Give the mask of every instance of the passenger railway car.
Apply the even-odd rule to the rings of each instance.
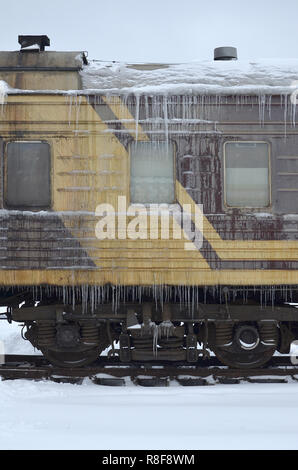
[[[206,65],[126,64],[89,62],[83,52],[52,52],[44,49],[50,43],[46,36],[20,36],[21,51],[0,53],[1,100],[0,127],[1,188],[0,261],[1,305],[7,307],[6,319],[24,324],[23,335],[53,363],[70,367],[91,363],[109,346],[109,355],[118,355],[123,362],[146,361],[196,362],[213,351],[222,362],[233,367],[252,367],[267,363],[275,352],[288,353],[291,342],[298,338],[298,311],[290,304],[298,300],[298,130],[296,126],[296,95],[290,84],[298,75],[298,66],[250,65],[254,72],[243,71],[237,61],[218,60]],[[226,48],[217,50],[216,59],[231,59],[235,50]]]

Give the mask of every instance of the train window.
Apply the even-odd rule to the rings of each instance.
[[[131,202],[136,203],[174,203],[174,151],[172,143],[168,142],[149,142],[135,142],[131,145],[130,150],[131,185],[130,188]]]
[[[50,185],[50,147],[48,143],[37,141],[16,141],[7,144],[6,163],[5,201],[7,206],[11,208],[48,208],[51,202]]]
[[[270,202],[269,156],[269,147],[268,143],[262,142],[226,142],[224,147],[225,165],[225,202],[228,206],[235,207],[250,207],[255,208],[268,206]]]

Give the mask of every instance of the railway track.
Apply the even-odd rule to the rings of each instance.
[[[266,368],[252,369],[232,369],[221,365],[217,359],[212,357],[208,359],[198,361],[197,365],[187,365],[183,363],[170,363],[166,364],[152,363],[142,363],[126,364],[115,358],[102,357],[92,365],[78,368],[62,368],[51,365],[42,356],[12,355],[5,355],[5,361],[0,367],[0,377],[4,380],[22,379],[41,380],[51,380],[56,382],[77,383],[82,383],[83,379],[88,377],[95,383],[101,385],[125,385],[127,377],[131,379],[134,383],[143,386],[168,386],[171,380],[176,380],[183,386],[200,385],[211,385],[216,383],[229,384],[236,384],[244,381],[255,383],[286,383],[290,380],[298,380],[298,365],[293,365],[289,357],[274,357]]]

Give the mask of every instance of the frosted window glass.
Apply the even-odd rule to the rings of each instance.
[[[48,143],[42,142],[11,142],[7,144],[6,177],[6,186],[5,201],[6,205],[12,208],[45,208],[49,207],[51,202],[50,179],[50,147]]]
[[[233,207],[265,207],[269,205],[270,201],[269,168],[269,147],[267,143],[259,142],[230,142],[225,144],[225,188],[226,204]]]
[[[131,184],[130,188],[131,192],[131,203],[174,203],[174,160],[173,147],[171,143],[163,142],[134,142],[130,148]]]

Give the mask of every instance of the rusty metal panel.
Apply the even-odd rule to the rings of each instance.
[[[171,284],[215,285],[294,284],[298,280],[297,255],[298,218],[286,216],[290,210],[297,213],[297,206],[285,195],[283,208],[278,190],[283,179],[292,183],[282,172],[295,172],[294,158],[297,146],[297,130],[292,128],[285,134],[282,108],[276,105],[272,111],[275,121],[266,121],[265,126],[260,125],[258,104],[236,108],[235,103],[220,106],[219,110],[206,106],[205,112],[214,118],[220,115],[222,119],[214,130],[212,123],[189,121],[190,133],[184,132],[177,120],[183,121],[183,106],[169,108],[168,137],[176,149],[176,181],[184,191],[179,203],[204,203],[204,243],[202,249],[187,252],[179,240],[105,240],[99,243],[94,234],[95,221],[94,210],[97,203],[106,202],[114,204],[118,195],[129,194],[129,143],[136,139],[136,128],[139,140],[155,139],[157,134],[165,140],[165,127],[162,119],[154,126],[146,118],[145,103],[140,99],[139,115],[136,110],[136,103],[128,101],[129,115],[120,97],[111,102],[104,97],[80,96],[76,99],[57,94],[49,95],[10,95],[3,116],[4,140],[31,138],[49,140],[53,148],[53,211],[46,214],[3,213],[2,228],[6,231],[1,242],[1,284],[16,283],[103,284],[107,282],[120,284],[143,285],[156,283]],[[259,140],[268,142],[271,150],[272,188],[272,205],[265,209],[229,208],[224,206],[223,185],[223,142],[233,140]],[[155,97],[155,106],[163,112],[163,97]],[[285,167],[280,162],[281,155],[291,157]],[[152,103],[148,98],[148,108],[151,113]]]
[[[27,52],[0,52],[0,79],[6,81],[10,87],[23,90],[76,90],[81,89],[81,80],[79,72],[83,66],[87,62],[85,55],[81,52]]]
[[[9,72],[0,70],[0,79],[6,81],[10,87],[21,90],[74,90],[81,89],[81,81],[79,73],[75,71],[54,71],[50,72],[42,71],[13,71]]]
[[[4,143],[2,137],[0,137],[0,207],[3,208],[3,171],[4,153]]]
[[[55,69],[74,70],[80,70],[86,61],[86,57],[83,53],[78,51],[66,52],[47,51],[45,52],[23,51],[0,51],[0,70],[14,70],[33,69],[35,70],[42,69],[50,71]]]

